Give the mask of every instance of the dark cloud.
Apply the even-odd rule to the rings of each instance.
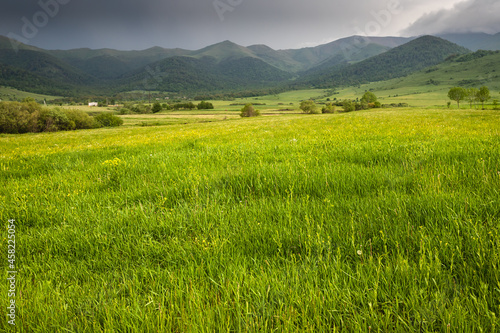
[[[411,22],[416,20],[429,9],[434,10],[455,4],[460,0],[443,0],[439,2],[432,0],[365,0],[362,4],[352,1],[326,0],[130,0],[4,0],[0,14],[0,34],[20,37],[24,42],[49,49],[87,47],[95,48],[140,49],[156,46],[196,49],[225,40],[230,40],[241,45],[266,44],[274,48],[292,48],[315,45],[355,34],[370,35],[396,35]],[[48,17],[47,22],[43,22],[43,10],[40,3],[59,7],[57,13]],[[26,28],[26,20],[31,24],[39,23],[35,33]],[[498,22],[490,22],[492,29],[498,26]],[[496,0],[481,0],[492,2]]]
[[[496,0],[469,0],[456,4],[453,8],[449,9],[441,10],[429,13],[423,16],[404,30],[404,34],[409,35],[448,33],[457,33],[480,32],[493,34],[500,32],[500,1]]]

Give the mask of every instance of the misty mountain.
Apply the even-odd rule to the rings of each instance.
[[[484,33],[469,33],[465,34],[441,34],[437,36],[467,48],[473,51],[482,50],[500,50],[500,33],[493,35],[488,34]]]
[[[330,67],[326,67],[323,65],[311,70],[303,77],[299,80],[297,84],[322,88],[326,87],[352,85],[386,80],[404,76],[427,67],[439,64],[452,55],[457,55],[469,53],[467,49],[443,39],[431,36],[423,36],[386,52],[354,64],[342,64]]]
[[[45,50],[15,42],[17,50],[13,49],[11,40],[0,36],[0,62],[2,73],[0,84],[32,92],[69,96],[91,93],[104,95],[133,90],[158,90],[187,93],[258,89],[273,87],[289,87],[293,88],[315,86],[319,87],[349,85],[403,76],[418,70],[442,62],[448,55],[469,52],[463,48],[439,38],[426,36],[417,39],[394,37],[369,37],[353,36],[318,46],[292,50],[276,50],[264,45],[241,46],[229,41],[214,44],[199,50],[169,49],[156,47],[140,51],[123,51],[108,49]],[[462,36],[462,42],[472,42],[473,38]]]
[[[205,56],[198,58],[183,56],[177,56],[168,58],[153,64],[149,65],[150,71],[138,70],[131,75],[120,80],[120,90],[124,91],[141,90],[160,90],[164,91],[193,93],[258,88],[285,81],[291,78],[291,74],[270,65],[259,59],[253,57],[229,58],[220,60],[214,57]]]

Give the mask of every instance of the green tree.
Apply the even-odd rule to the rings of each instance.
[[[361,99],[361,102],[372,103],[373,103],[377,102],[377,98],[375,94],[372,92],[369,91],[365,92]]]
[[[201,102],[197,105],[197,107],[199,110],[206,109],[214,109],[214,107],[212,103],[203,101]]]
[[[448,93],[448,97],[452,100],[456,101],[459,109],[460,109],[460,101],[464,99],[467,95],[467,93],[465,89],[461,87],[454,87],[450,89]]]
[[[477,100],[477,96],[478,90],[475,88],[470,88],[466,90],[466,98],[467,100],[470,104],[470,108],[472,108],[472,104]]]
[[[153,113],[157,113],[161,111],[162,111],[162,107],[160,103],[159,102],[155,102],[157,103],[154,103],[152,109],[151,109]]]
[[[349,112],[354,111],[356,107],[354,102],[350,100],[344,100],[342,104],[343,106],[344,112]]]
[[[316,104],[312,100],[308,100],[306,101],[302,101],[300,105],[300,109],[305,113],[310,114],[314,114],[318,113]]]
[[[255,109],[251,103],[249,103],[245,105],[241,110],[240,116],[243,117],[253,117],[260,116],[260,111]]]
[[[482,103],[482,107],[484,110],[484,103],[490,99],[491,99],[490,92],[487,86],[482,86],[477,93],[477,100],[481,102]]]
[[[331,103],[327,103],[322,109],[322,113],[335,113],[335,105],[334,105]]]

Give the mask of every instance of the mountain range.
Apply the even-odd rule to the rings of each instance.
[[[404,76],[429,66],[436,65],[452,55],[463,54],[481,47],[489,49],[500,49],[500,35],[472,34],[438,36],[406,37],[369,37],[353,36],[315,47],[286,50],[276,50],[264,45],[241,46],[226,40],[199,50],[169,49],[155,47],[141,51],[124,51],[105,49],[44,50],[0,36],[0,85],[7,86],[26,91],[59,96],[112,95],[122,92],[138,90],[163,91],[190,94],[255,90],[277,87],[285,89],[305,87],[331,87],[383,80]],[[451,39],[460,45],[447,41]]]

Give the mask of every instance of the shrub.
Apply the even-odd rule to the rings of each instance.
[[[260,116],[260,111],[255,109],[251,103],[247,104],[241,109],[240,117],[253,117]]]
[[[130,110],[135,113],[145,114],[149,114],[152,113],[151,107],[149,105],[139,104],[130,107]]]
[[[122,125],[124,121],[120,118],[110,113],[103,113],[101,114],[100,114],[95,117],[95,121],[101,126],[98,127],[117,127]]]
[[[160,103],[159,102],[155,102],[151,110],[153,114],[154,113],[157,113],[161,111],[162,111],[162,107]]]
[[[199,110],[206,109],[214,109],[214,107],[212,103],[203,101],[201,102],[197,105],[197,107]]]
[[[356,109],[355,103],[350,100],[344,100],[342,104],[343,106],[344,112],[350,112],[355,110],[355,107]]]
[[[70,121],[72,121],[75,125],[75,129],[90,129],[98,127],[98,125],[93,117],[89,116],[86,112],[78,110],[64,110],[64,112]]]
[[[308,101],[302,101],[300,105],[300,109],[305,113],[310,114],[316,114],[320,112],[317,109],[317,107],[314,101],[310,100],[306,100]]]
[[[70,120],[68,116],[64,112],[57,108],[55,109],[45,109],[41,110],[38,116],[38,121],[39,127],[41,131],[48,132],[52,132],[66,130],[72,130],[76,128],[76,125],[74,121]]]
[[[322,113],[326,114],[327,113],[335,113],[336,109],[335,107],[332,103],[328,103],[327,105],[326,103],[326,106],[322,108]]]
[[[37,118],[39,113],[42,109],[40,105],[35,102],[24,103],[12,102],[0,102],[0,133],[17,134],[32,132],[38,132],[39,130]]]
[[[371,103],[375,103],[377,101],[377,97],[376,96],[373,92],[368,91],[366,92],[365,92],[361,99],[361,102]]]

